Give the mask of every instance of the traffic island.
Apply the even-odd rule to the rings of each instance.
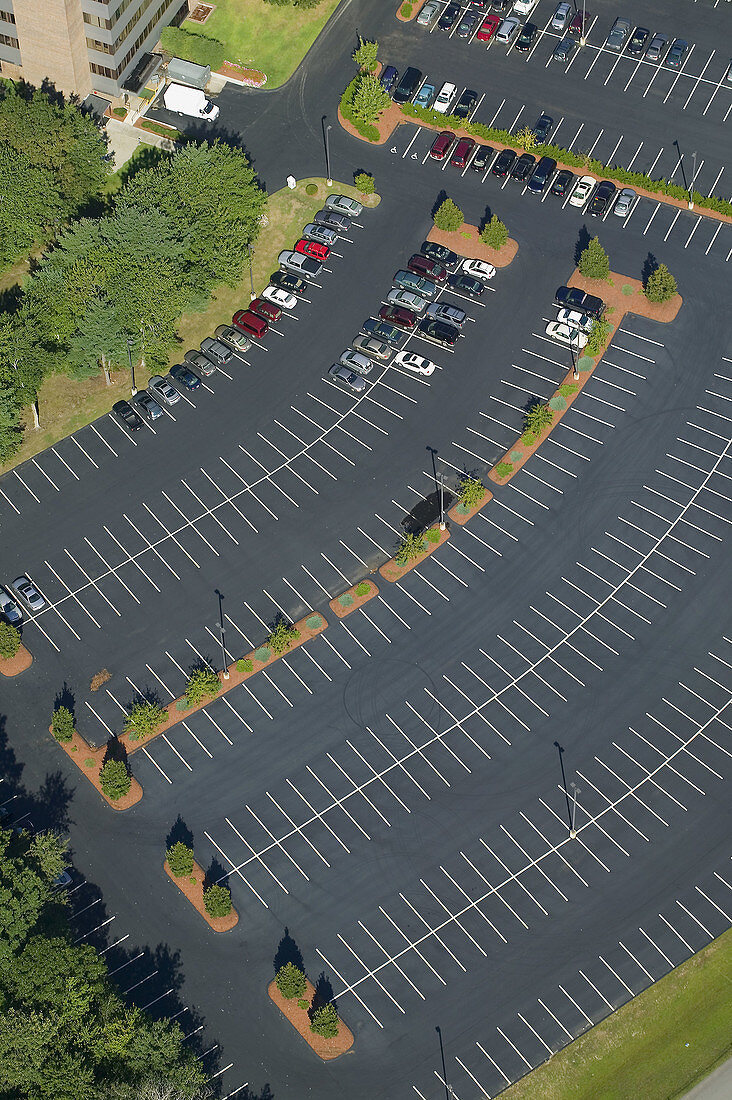
[[[426,0],[405,0],[397,6],[396,17],[398,20],[406,22],[415,19],[425,4]]]
[[[204,889],[206,877],[205,872],[197,862],[193,859],[190,873],[182,876],[176,876],[173,872],[167,859],[164,862],[164,870],[170,879],[194,907],[214,932],[225,933],[232,930],[237,924],[240,916],[233,906],[226,915],[219,917],[213,917],[207,912],[204,897]]]
[[[337,617],[343,618],[355,611],[377,595],[379,590],[374,582],[370,580],[363,580],[329,602],[329,606]]]
[[[589,279],[575,270],[567,285],[601,297],[606,304],[605,317],[610,326],[603,349],[596,355],[580,354],[577,359],[576,370],[570,369],[561,384],[545,404],[551,412],[551,420],[538,432],[524,432],[489,473],[489,478],[498,485],[506,484],[517,473],[549,435],[578,396],[600,362],[627,313],[632,313],[663,323],[670,323],[676,318],[684,300],[678,293],[665,303],[654,303],[647,301],[642,281],[611,272],[606,280]]]
[[[518,251],[518,243],[509,237],[501,249],[491,248],[480,239],[480,232],[477,226],[464,223],[459,229],[450,231],[439,229],[435,226],[429,232],[427,240],[444,246],[461,256],[490,263],[497,268],[505,267],[511,264]]]
[[[15,654],[10,657],[0,657],[0,674],[9,677],[13,677],[28,669],[33,664],[33,657],[27,648],[20,644]]]
[[[127,792],[114,797],[107,794],[103,788],[101,775],[103,766],[117,755],[114,751],[116,739],[98,748],[93,747],[74,729],[68,741],[54,738],[67,755],[92,784],[103,799],[111,808],[119,812],[126,811],[139,802],[143,796],[143,788],[133,775],[128,774],[129,786]],[[121,761],[126,754],[122,753],[117,757]],[[49,727],[49,732],[53,734],[53,727]]]
[[[338,1034],[327,1038],[311,1030],[311,1015],[316,996],[315,986],[306,978],[303,998],[287,998],[282,995],[274,979],[268,986],[269,997],[282,1014],[297,1031],[318,1057],[325,1061],[336,1059],[351,1049],[355,1040],[353,1034],[338,1016]]]
[[[442,531],[438,525],[430,528],[421,536],[406,535],[397,554],[379,568],[380,575],[389,582],[397,582],[407,573],[418,566],[440,546],[449,539],[450,533],[447,527]],[[408,545],[408,551],[404,552]]]
[[[448,515],[451,521],[459,525],[464,525],[480,511],[492,498],[493,495],[487,488],[480,500],[473,505],[469,506],[460,501],[449,510]]]

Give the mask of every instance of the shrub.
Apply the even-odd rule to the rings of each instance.
[[[528,127],[524,127],[515,134],[515,141],[517,146],[528,152],[533,151],[537,145],[536,137],[532,129]]]
[[[509,456],[513,463],[514,462],[519,461],[523,456],[523,452],[519,450],[512,450]]]
[[[581,254],[578,267],[581,274],[587,278],[607,280],[609,275],[609,257],[595,235]]]
[[[186,711],[190,709],[189,704],[185,695],[177,700],[175,704],[175,709],[181,712]]]
[[[434,527],[429,529],[425,534],[427,541],[431,543],[436,544],[440,542],[441,534],[439,529]]]
[[[121,760],[109,759],[103,766],[100,773],[100,781],[103,792],[111,801],[116,801],[128,794],[131,787],[131,780],[126,763]]]
[[[310,196],[313,196],[317,194],[318,188],[315,183],[308,183],[305,187],[305,193]]]
[[[567,407],[567,403],[565,399],[561,394],[557,393],[549,400],[548,404],[550,409],[557,412],[565,410]]]
[[[468,476],[464,476],[461,480],[459,494],[460,492],[460,502],[469,508],[475,507],[483,498],[485,494],[485,485],[481,479]]]
[[[356,596],[361,597],[369,594],[371,590],[371,583],[367,581],[362,581],[357,584],[355,588],[355,592]]]
[[[362,195],[374,194],[375,190],[375,183],[373,175],[363,172],[356,173],[354,180],[354,185]]]
[[[323,625],[323,618],[317,613],[310,616],[306,619],[306,625],[309,630],[319,630]]]
[[[312,1031],[326,1038],[338,1036],[338,1017],[335,1009],[332,1004],[327,1004],[315,1010],[312,1015],[310,1026]]]
[[[350,607],[355,603],[353,596],[347,593],[344,593],[338,597],[338,601],[340,605],[344,608]]]
[[[489,222],[483,228],[480,234],[481,241],[490,247],[498,250],[504,246],[508,239],[508,231],[506,227],[494,213]]]
[[[285,999],[301,998],[306,991],[306,978],[305,973],[289,961],[278,970],[275,979],[277,987],[280,992]]]
[[[621,291],[624,296],[632,296],[634,293],[634,287],[630,284],[623,284]]]
[[[250,673],[253,669],[253,663],[251,659],[247,658],[237,659],[236,666],[237,671],[241,673]]]
[[[219,918],[227,916],[231,911],[232,906],[230,890],[218,884],[213,884],[203,891],[204,906],[207,913],[213,918]]]
[[[587,372],[592,370],[594,366],[594,361],[590,356],[582,354],[578,359],[577,364],[578,371],[583,372]]]
[[[0,658],[9,659],[16,655],[20,647],[21,641],[20,634],[16,627],[9,623],[0,623]]]
[[[52,731],[54,738],[58,741],[63,743],[71,741],[75,728],[74,718],[72,712],[64,706],[59,706],[53,711],[52,720]]]
[[[179,841],[166,851],[166,855],[167,861],[171,871],[175,877],[191,876],[193,870],[194,860],[194,856],[193,849]]]
[[[164,138],[168,138],[173,141],[177,141],[181,136],[180,132],[176,129],[158,123],[147,118],[143,118],[139,120],[140,128]]]
[[[302,1010],[307,1010],[309,1007],[309,1003],[306,999],[302,998],[297,1000],[298,1007]]]
[[[649,302],[660,303],[670,300],[677,292],[677,284],[675,279],[663,262],[648,278],[644,287],[645,296]]]
[[[410,0],[405,0],[400,9],[400,13],[404,19],[408,19],[412,17],[413,5],[408,1]]]
[[[112,114],[116,119],[123,120],[126,118],[127,112],[127,108],[119,106],[112,109]]]
[[[524,419],[524,434],[533,436],[535,439],[541,434],[543,430],[551,425],[553,418],[552,409],[546,404],[534,404],[526,411]]]
[[[361,71],[364,72],[372,73],[376,70],[377,66],[378,42],[366,40],[359,34],[359,45],[354,51],[352,56]]]
[[[587,356],[596,357],[601,353],[605,346],[612,327],[609,321],[602,319],[594,319],[584,351]]]
[[[275,625],[267,640],[268,647],[277,655],[281,655],[289,649],[293,642],[297,640],[301,635],[294,625],[288,623],[281,618]]]
[[[254,655],[255,659],[261,663],[265,663],[271,658],[271,649],[266,646],[261,646],[255,651]]]
[[[221,684],[218,675],[214,670],[206,666],[192,670],[186,688],[185,697],[188,707],[195,706],[207,698],[213,698],[220,692]]]
[[[111,673],[105,668],[92,677],[90,684],[90,690],[94,692],[98,691],[103,685],[111,679]]]
[[[566,383],[559,386],[557,391],[561,396],[566,397],[575,393],[578,389],[578,385],[573,383]]]
[[[167,712],[163,707],[147,700],[142,700],[134,704],[125,718],[124,725],[124,730],[129,736],[131,740],[142,740],[146,737],[154,734],[159,726],[164,723],[168,716]]]
[[[176,27],[168,26],[162,32],[160,38],[163,49],[172,55],[205,66],[210,66],[213,71],[218,70],[224,64],[226,51],[224,45],[217,40]]]
[[[378,128],[372,124],[365,123],[354,113],[354,99],[362,74],[358,74],[348,85],[344,91],[340,103],[340,109],[343,119],[353,125],[359,134],[367,140],[373,142],[379,141],[380,136]]]
[[[434,215],[434,223],[437,228],[446,231],[457,231],[464,222],[464,217],[463,213],[457,205],[448,197],[442,203]]]
[[[418,558],[426,551],[426,545],[424,539],[420,536],[412,534],[407,534],[402,539],[400,543],[395,556],[395,560],[398,565],[404,566],[409,562]]]
[[[95,760],[91,757],[87,757],[84,761],[85,766],[88,768],[93,768],[95,765]]]
[[[513,466],[511,462],[501,461],[496,465],[495,470],[496,473],[499,477],[504,478],[513,471]]]

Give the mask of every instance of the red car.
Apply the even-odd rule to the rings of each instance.
[[[577,11],[572,19],[568,29],[570,34],[582,37],[589,21],[591,17],[589,12],[585,12],[583,17],[583,11]]]
[[[318,242],[302,238],[295,244],[295,251],[315,259],[322,262],[326,260],[330,253],[330,248]]]
[[[407,263],[407,269],[411,272],[427,278],[436,283],[441,284],[445,282],[447,278],[447,270],[445,266],[435,260],[419,254],[414,254]]]
[[[251,301],[248,309],[268,321],[273,323],[279,320],[282,314],[282,309],[270,301],[258,297]]]
[[[436,136],[430,150],[430,156],[434,159],[440,161],[444,160],[455,139],[455,135],[449,131],[443,131]]]
[[[451,165],[458,168],[465,168],[469,160],[476,143],[473,138],[467,137],[460,139],[457,144],[450,160]]]
[[[485,42],[489,41],[495,33],[497,29],[500,25],[502,20],[500,16],[495,14],[490,14],[484,20],[475,36],[477,40]]]
[[[416,326],[418,318],[417,314],[403,307],[385,305],[380,308],[379,313],[379,318],[383,321],[403,329],[411,329]]]

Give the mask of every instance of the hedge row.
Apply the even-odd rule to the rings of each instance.
[[[618,167],[608,167],[598,160],[577,154],[553,144],[537,144],[531,151],[541,156],[548,156],[565,165],[583,169],[602,177],[617,181],[625,185],[638,187],[653,193],[658,193],[684,201],[688,200],[689,194],[688,190],[676,184],[669,183],[665,179],[655,180],[640,172],[634,172]],[[518,149],[524,148],[515,136],[506,130],[492,128],[480,123],[472,123],[453,115],[443,115],[433,109],[417,107],[412,104],[406,104],[401,108],[404,115],[426,122],[444,129],[461,129],[470,135]],[[705,196],[694,190],[692,199],[697,206],[732,216],[732,202],[712,196]]]
[[[378,128],[372,124],[367,124],[357,119],[353,113],[353,101],[358,84],[361,78],[360,72],[347,86],[340,100],[340,110],[343,118],[356,128],[358,132],[362,137],[371,142],[377,142],[381,139]]]

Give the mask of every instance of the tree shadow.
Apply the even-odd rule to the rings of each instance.
[[[316,983],[311,1008],[311,1014],[318,1009],[332,1003],[337,1012],[337,1006],[332,985],[325,973],[321,971]]]
[[[47,775],[37,794],[30,796],[30,812],[34,822],[38,829],[66,832],[71,824],[69,809],[73,797],[74,789],[69,787],[66,778],[60,770]]]
[[[267,1082],[260,1091],[252,1090],[246,1085],[242,1091],[237,1093],[237,1100],[274,1100],[275,1096]]]
[[[6,288],[0,292],[0,311],[9,314],[15,314],[20,307],[23,295],[23,290],[21,282],[17,282]]]
[[[228,888],[228,877],[229,873],[221,864],[216,857],[214,857],[204,875],[203,886],[204,890],[215,884],[221,885]]]
[[[659,268],[659,262],[654,254],[649,252],[644,262],[641,275],[643,285],[646,286],[649,279]]]
[[[284,934],[279,943],[273,961],[273,966],[276,974],[283,966],[291,963],[303,972],[305,970],[304,961],[302,954],[298,946],[289,933],[289,928],[285,925]]]
[[[484,214],[480,222],[478,227],[480,232],[489,224],[493,215],[492,207],[486,205]]]
[[[431,218],[435,218],[434,217],[437,211],[442,204],[448,197],[447,193],[443,188],[439,193],[431,210],[430,213]]]
[[[166,848],[171,848],[177,843],[182,843],[190,848],[194,848],[194,840],[193,833],[183,820],[179,813],[178,817],[168,833],[166,840]]]
[[[65,680],[63,686],[57,693],[54,699],[54,710],[62,706],[69,710],[73,716],[75,713],[75,695]]]
[[[164,706],[158,690],[154,687],[144,686],[139,692],[137,691],[125,701],[125,708],[128,712],[133,706],[143,702],[147,702],[157,706]]]
[[[115,735],[107,741],[102,766],[111,760],[124,762],[129,773],[130,771],[127,751],[125,746]]]
[[[591,239],[591,236],[586,226],[582,225],[579,232],[574,252],[574,261],[576,266],[578,266],[582,254],[589,244]]]

